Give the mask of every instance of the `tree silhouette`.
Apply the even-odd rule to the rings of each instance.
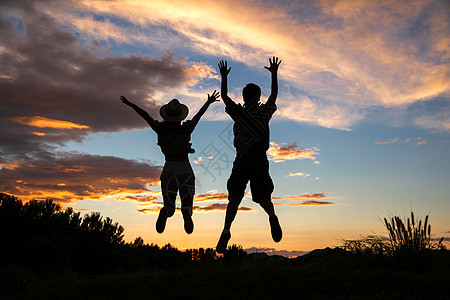
[[[95,212],[86,215],[82,218],[70,208],[63,210],[61,206],[50,199],[41,201],[33,200],[23,204],[21,200],[16,197],[1,193],[0,198],[0,230],[2,238],[0,240],[0,263],[4,264],[13,261],[21,265],[40,271],[44,271],[56,267],[66,266],[73,267],[79,270],[89,272],[92,266],[102,264],[107,265],[106,259],[111,258],[111,250],[124,244],[123,235],[124,228],[117,223],[113,223],[112,219],[108,218],[103,219],[99,212]]]

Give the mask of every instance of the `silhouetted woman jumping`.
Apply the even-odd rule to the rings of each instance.
[[[131,102],[124,96],[119,97],[123,103],[134,109],[149,125],[157,134],[158,138],[158,144],[165,157],[165,163],[160,178],[164,207],[160,210],[156,225],[156,229],[158,233],[162,233],[165,228],[167,218],[173,216],[175,209],[175,203],[178,191],[181,199],[181,210],[184,221],[184,229],[189,234],[193,232],[194,226],[191,216],[192,216],[193,199],[195,192],[195,177],[188,158],[188,154],[195,152],[190,143],[191,135],[200,119],[212,103],[218,101],[219,93],[215,91],[210,96],[209,94],[206,102],[192,119],[181,123],[187,116],[189,111],[187,106],[174,99],[160,108],[160,114],[164,121],[162,122],[153,119],[147,112]]]

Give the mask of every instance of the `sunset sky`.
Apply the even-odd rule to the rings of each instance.
[[[219,60],[227,60],[231,69],[229,77],[229,96],[242,103],[241,90],[246,83],[253,82],[261,86],[263,102],[270,94],[269,56],[280,57],[278,108],[271,122],[270,170],[275,186],[273,201],[284,232],[281,243],[272,242],[267,216],[247,193],[232,229],[230,244],[239,244],[248,249],[293,256],[318,248],[337,246],[345,239],[353,239],[375,234],[386,235],[380,219],[392,215],[408,216],[411,210],[423,217],[429,213],[434,237],[450,237],[450,6],[449,0],[363,1],[332,0],[314,1],[210,1],[188,0],[175,1],[141,0],[132,1],[2,0],[0,7],[0,191],[26,200],[50,198],[83,214],[98,211],[124,226],[126,242],[141,236],[146,243],[171,244],[179,248],[215,247],[222,229],[227,201],[226,183],[235,153],[232,144],[232,123],[221,102],[213,103],[191,136],[195,153],[189,156],[197,178],[193,234],[187,235],[184,231],[180,212],[169,220],[164,234],[156,234],[155,223],[162,201],[158,179],[165,159],[156,143],[156,135],[133,110],[121,103],[119,98],[122,94],[160,120],[159,107],[175,97],[190,107],[190,119],[214,90],[220,90]]]

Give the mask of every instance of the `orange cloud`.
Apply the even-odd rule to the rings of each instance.
[[[287,200],[291,200],[308,199],[323,199],[332,198],[330,197],[325,195],[325,193],[307,193],[300,195],[296,195],[288,197]]]
[[[296,62],[283,67],[283,76],[293,84],[310,85],[312,90],[341,101],[357,101],[362,99],[390,105],[410,103],[420,99],[429,98],[449,90],[447,65],[441,62],[448,58],[448,19],[444,2],[434,4],[434,9],[423,15],[431,1],[420,1],[411,6],[408,2],[386,2],[376,5],[369,1],[361,1],[351,4],[347,1],[322,1],[313,6],[291,0],[287,5],[258,1],[208,2],[195,0],[179,1],[163,1],[156,0],[127,3],[96,1],[82,1],[88,9],[100,14],[105,13],[125,18],[140,25],[169,24],[181,43],[188,41],[189,47],[208,55],[224,56],[250,64],[259,63],[260,58],[276,46],[277,53],[287,61]],[[424,37],[420,35],[408,35],[411,23],[420,17],[422,21],[428,47],[423,54],[421,47]],[[84,31],[89,32],[90,28],[109,27],[110,21],[98,20]],[[119,32],[126,32],[127,28],[115,29],[110,38]],[[99,29],[98,37],[108,40]],[[436,58],[436,64],[428,60],[430,56]],[[302,16],[297,16],[292,11],[302,11]],[[248,10],[259,17],[249,17]],[[299,114],[290,116],[295,119],[304,116]],[[122,35],[134,40],[133,35]],[[311,14],[311,18],[303,18],[306,14]],[[341,121],[348,122],[343,114]]]
[[[389,1],[375,4],[370,1],[349,2],[345,0],[311,2],[307,4],[297,1],[277,2],[257,1],[203,1],[195,0],[173,1],[160,0],[144,1],[117,1],[83,0],[72,6],[43,7],[57,20],[63,20],[63,24],[80,34],[84,40],[107,41],[112,40],[117,43],[144,44],[157,48],[188,50],[210,56],[222,57],[252,66],[261,66],[263,58],[269,57],[275,50],[285,63],[280,75],[291,87],[298,86],[314,99],[320,98],[326,100],[313,103],[298,97],[283,97],[283,105],[288,108],[283,115],[293,120],[309,122],[327,127],[346,128],[365,117],[364,112],[358,111],[373,105],[403,105],[445,94],[450,90],[447,61],[450,55],[448,49],[449,43],[447,5],[445,1],[423,0],[412,3]],[[411,34],[411,24],[415,24],[415,34]],[[5,72],[4,78],[14,77]],[[104,18],[96,18],[92,16],[101,14]],[[124,22],[115,22],[110,20],[124,20]],[[420,24],[414,23],[419,18]],[[300,104],[303,108],[295,109]],[[324,101],[331,105],[323,105]]]
[[[156,207],[140,209],[136,210],[138,213],[145,214],[155,214],[159,213],[160,210],[162,206],[158,206],[160,207]]]
[[[154,196],[139,195],[135,196],[127,195],[125,196],[120,196],[116,198],[119,200],[129,200],[143,203],[147,204],[154,203],[158,200],[158,197]]]
[[[20,164],[18,164],[18,161],[15,161],[11,163],[1,162],[0,163],[0,169],[4,169],[13,170],[20,167]]]
[[[426,141],[421,138],[423,137],[418,137],[417,140],[418,140],[417,145],[422,145],[428,143]]]
[[[295,141],[293,144],[284,144],[280,146],[274,142],[270,142],[270,147],[267,152],[269,155],[269,159],[275,162],[283,162],[287,160],[303,159],[307,159],[316,160],[315,156],[319,154],[318,151],[319,149],[315,147],[307,148],[299,146]]]
[[[0,191],[20,197],[24,200],[52,198],[56,201],[65,203],[85,199],[98,199],[108,196],[114,196],[145,195],[151,193],[147,188],[158,184],[161,167],[147,164],[142,162],[115,157],[81,154],[63,157],[48,156],[39,160],[24,160],[11,164],[2,164],[0,171]],[[141,201],[152,200],[151,195],[150,198],[142,198]],[[138,201],[138,196],[134,201]]]
[[[333,198],[331,197],[326,195],[326,193],[304,193],[306,194],[298,195],[294,195],[287,198],[285,199],[289,202],[298,202],[296,203],[290,203],[286,205],[291,206],[316,206],[333,205],[337,204],[335,202],[325,201],[322,200],[325,199]]]
[[[385,142],[379,141],[375,142],[375,144],[387,144],[399,142],[399,138],[392,138],[394,139],[390,139],[387,141],[383,141]]]
[[[191,67],[187,70],[187,74],[190,80],[189,81],[189,85],[194,85],[198,83],[201,79],[215,79],[220,80],[220,78],[217,74],[215,69],[212,67],[206,64],[202,63],[192,62]]]
[[[194,206],[194,210],[196,211],[203,212],[224,211],[226,210],[227,204],[217,203],[212,203],[214,204],[209,204],[206,206]],[[254,211],[254,209],[246,207],[239,207],[238,211],[249,212]]]
[[[228,194],[224,193],[220,193],[216,194],[207,194],[199,195],[194,198],[194,201],[198,202],[205,201],[228,201]]]
[[[41,136],[45,136],[46,134],[47,133],[37,132],[33,132],[34,135]]]
[[[57,120],[55,119],[51,119],[39,116],[23,117],[18,116],[16,117],[9,118],[10,121],[34,127],[43,128],[66,129],[86,129],[90,127],[88,126],[82,125],[66,121]],[[37,135],[42,135],[38,133]]]

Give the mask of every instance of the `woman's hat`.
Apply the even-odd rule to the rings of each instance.
[[[167,104],[163,105],[160,109],[160,114],[163,119],[168,122],[179,122],[186,118],[188,114],[189,110],[187,106],[183,104],[181,104],[177,99],[173,99]]]

